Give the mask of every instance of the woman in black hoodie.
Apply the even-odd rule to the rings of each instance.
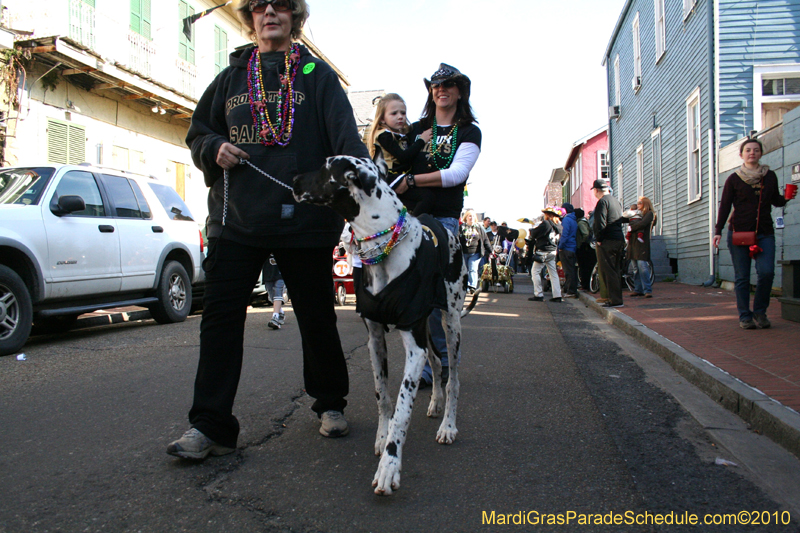
[[[192,460],[234,452],[240,427],[232,411],[242,366],[244,325],[250,294],[264,262],[272,252],[291,296],[302,339],[305,389],[316,400],[312,408],[323,421],[319,432],[328,437],[344,436],[350,431],[343,415],[349,385],[346,365],[336,325],[331,273],[331,251],[341,235],[343,220],[329,208],[295,203],[291,190],[293,176],[320,168],[330,155],[369,156],[358,135],[352,109],[334,71],[324,62],[311,56],[308,50],[292,40],[298,38],[309,12],[305,0],[239,0],[238,13],[257,45],[231,54],[229,67],[222,71],[207,89],[196,107],[186,140],[196,166],[202,170],[209,190],[208,255],[204,263],[206,280],[200,338],[200,356],[190,417],[191,429],[168,447],[167,453]],[[253,164],[240,164],[240,158]]]

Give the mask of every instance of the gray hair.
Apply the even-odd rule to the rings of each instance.
[[[290,0],[292,5],[292,24],[291,37],[296,40],[300,37],[304,25],[310,14],[308,5],[306,0]],[[257,44],[257,34],[254,27],[253,18],[249,8],[250,0],[239,0],[239,4],[235,9],[239,18],[242,22],[250,31],[249,37]]]

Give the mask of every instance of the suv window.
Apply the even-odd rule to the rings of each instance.
[[[169,216],[172,220],[187,221],[195,221],[188,207],[174,189],[166,185],[155,183],[149,183],[149,185],[156,195]]]
[[[108,192],[115,207],[116,212],[116,216],[123,218],[150,218],[148,217],[143,217],[139,204],[132,188],[132,184],[127,178],[103,174],[101,178]],[[148,213],[149,215],[149,208],[147,208]]]
[[[53,174],[56,169],[49,167],[32,167],[28,168],[16,168],[0,171],[0,204],[36,205],[40,200],[43,192]]]
[[[101,195],[93,174],[83,171],[69,171],[64,176],[59,183],[52,200],[53,205],[57,204],[58,200],[61,196],[72,195],[77,195],[82,197],[86,205],[86,209],[82,211],[77,211],[70,214],[74,216],[89,216],[100,217],[105,216],[105,211]]]
[[[139,186],[136,182],[132,180],[129,182],[133,190],[142,214],[143,219],[152,219],[152,213],[150,209],[146,199]]]

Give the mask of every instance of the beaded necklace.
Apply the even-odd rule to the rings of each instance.
[[[455,153],[455,149],[457,141],[458,124],[454,124],[450,133],[440,144],[435,141],[438,139],[437,132],[437,124],[436,119],[434,116],[432,130],[432,136],[431,153],[434,164],[438,170],[443,170],[449,168]],[[446,157],[439,154],[440,147],[449,142],[451,146],[450,154]],[[436,158],[439,157],[445,159],[445,163],[440,166]]]
[[[255,48],[248,63],[247,74],[251,113],[262,144],[266,146],[285,146],[289,144],[292,134],[294,118],[294,108],[293,87],[299,63],[299,47],[298,43],[293,43],[285,55],[285,69],[284,74],[280,76],[281,87],[278,93],[274,125],[267,109],[267,92],[265,91],[259,49]]]
[[[398,222],[390,228],[381,232],[379,232],[371,236],[356,240],[359,243],[373,239],[392,231],[393,232],[391,237],[386,244],[380,254],[372,258],[362,258],[362,263],[368,265],[373,265],[381,262],[388,256],[398,241],[405,224],[407,212],[405,205],[401,211],[399,217]]]

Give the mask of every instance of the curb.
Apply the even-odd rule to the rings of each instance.
[[[632,337],[646,348],[655,353],[669,364],[682,376],[718,403],[741,418],[750,425],[752,429],[766,436],[796,456],[800,459],[800,414],[774,400],[760,391],[751,387],[727,372],[692,353],[619,311],[601,307],[595,299],[579,291],[579,299],[599,314],[609,323]]]

